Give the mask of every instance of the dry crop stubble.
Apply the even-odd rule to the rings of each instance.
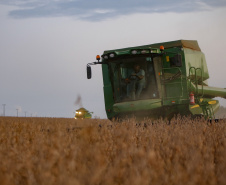
[[[91,184],[97,185],[112,184],[178,184],[226,184],[226,163],[225,159],[226,153],[226,121],[223,120],[217,123],[208,123],[204,120],[194,120],[178,117],[171,121],[170,125],[163,120],[152,121],[147,119],[139,124],[133,119],[124,120],[120,122],[111,122],[108,120],[94,119],[88,120],[79,120],[60,118],[22,118],[0,117],[0,184],[70,184],[82,184],[86,185]]]

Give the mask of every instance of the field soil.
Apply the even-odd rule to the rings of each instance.
[[[166,121],[162,120],[145,120],[139,123],[134,119],[130,119],[119,122],[100,119],[82,120],[78,120],[62,118],[29,118],[7,117],[0,117],[0,185],[7,185],[98,185],[148,185],[153,184],[182,185],[226,185],[226,120],[221,120],[217,123],[209,123],[202,119],[193,120],[179,117],[173,119],[170,124]]]

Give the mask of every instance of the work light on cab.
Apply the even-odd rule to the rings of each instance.
[[[137,54],[137,50],[132,50],[131,54],[132,53],[133,54]]]
[[[109,56],[111,57],[109,58],[114,58],[115,56],[114,52],[113,54],[112,52]]]
[[[106,60],[108,59],[108,56],[106,55],[101,56]]]
[[[145,54],[150,52],[147,50],[143,50],[142,49],[141,54]]]

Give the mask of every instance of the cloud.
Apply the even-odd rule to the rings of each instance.
[[[9,12],[9,15],[14,18],[22,18],[45,17],[70,16],[75,17],[79,19],[91,21],[99,21],[123,15],[138,13],[158,13],[173,12],[177,13],[210,10],[214,8],[219,7],[226,6],[226,0],[189,0],[191,1],[183,0],[176,0],[172,1],[168,0],[163,0],[159,1],[153,0],[97,0],[34,0],[1,0],[0,4],[3,4],[17,7],[16,9]]]

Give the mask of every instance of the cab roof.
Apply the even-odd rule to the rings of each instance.
[[[165,49],[169,48],[178,47],[188,48],[193,50],[200,51],[202,50],[200,48],[197,41],[195,40],[175,40],[177,41],[173,41],[158,43],[152,44],[140,46],[125,48],[112,50],[108,50],[104,51],[104,54],[111,52],[118,51],[124,51],[132,49],[137,49],[150,48],[148,47],[154,48],[158,48],[163,45]]]

